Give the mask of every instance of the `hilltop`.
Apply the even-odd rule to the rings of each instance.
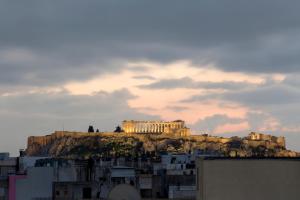
[[[29,136],[26,152],[28,156],[47,156],[73,158],[83,158],[91,156],[107,157],[114,156],[138,156],[144,154],[154,155],[163,152],[174,152],[178,153],[189,152],[195,150],[199,150],[206,154],[212,154],[220,156],[243,157],[250,157],[254,156],[265,157],[295,157],[300,155],[299,153],[292,151],[286,149],[284,137],[278,137],[257,133],[251,133],[245,137],[234,137],[228,138],[205,135],[193,135],[181,136],[166,134],[132,133],[118,132],[105,132],[95,133],[79,132],[55,131],[54,133],[44,136]]]

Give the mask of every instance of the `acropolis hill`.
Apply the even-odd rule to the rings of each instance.
[[[175,152],[179,153],[188,152],[195,150],[201,150],[205,154],[212,154],[221,156],[242,157],[250,157],[254,156],[265,157],[295,157],[300,155],[299,153],[288,150],[286,150],[285,137],[279,137],[253,132],[245,137],[233,137],[229,138],[210,136],[206,134],[198,135],[191,135],[190,129],[186,127],[184,121],[179,120],[170,122],[158,121],[132,121],[123,121],[122,126],[119,131],[113,132],[80,132],[56,131],[50,135],[42,136],[29,136],[26,154],[33,156],[43,156],[66,157],[73,158],[95,156],[137,156],[144,153],[152,153],[153,155],[160,152]]]

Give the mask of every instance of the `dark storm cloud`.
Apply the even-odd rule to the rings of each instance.
[[[19,85],[34,85],[39,86],[58,85],[67,80],[83,80],[89,77],[90,78],[102,72],[111,71],[118,69],[112,61],[109,66],[112,68],[106,69],[101,66],[106,66],[105,62],[90,59],[84,63],[72,63],[75,61],[69,61],[67,57],[66,58],[58,57],[54,55],[44,55],[39,52],[35,53],[27,50],[9,49],[10,50],[0,51],[0,71],[1,69],[0,78],[0,83],[7,86],[16,84]],[[1,56],[1,53],[5,55]]]
[[[17,84],[52,84],[74,79],[86,79],[95,74],[116,70],[123,67],[118,61],[131,60],[149,60],[161,62],[167,62],[179,59],[189,59],[195,63],[211,62],[216,63],[219,68],[232,71],[269,72],[288,72],[299,71],[300,45],[294,41],[299,41],[299,15],[300,2],[295,0],[282,1],[278,0],[269,0],[239,1],[235,0],[223,1],[212,0],[208,1],[192,1],[186,2],[181,0],[165,1],[142,1],[138,0],[116,1],[32,1],[16,2],[8,1],[1,1],[0,8],[0,50],[13,52],[20,49],[28,51],[35,55],[35,59],[18,63],[1,61],[0,65],[1,75],[0,79],[1,83]]]
[[[229,81],[219,82],[213,82],[195,81],[192,79],[188,77],[183,77],[185,78],[175,79],[165,79],[149,84],[145,85],[141,85],[138,87],[145,89],[168,89],[183,88],[187,88],[202,89],[200,88],[209,89],[223,89],[234,90],[241,89],[249,87],[253,87],[255,85],[244,82],[233,82]]]
[[[128,107],[127,100],[135,98],[130,92],[125,89],[110,93],[101,91],[93,94],[94,95],[72,95],[64,91],[56,93],[43,92],[30,94],[21,94],[17,95],[5,96],[0,97],[1,113],[17,113],[21,115],[25,113],[29,113],[33,115],[41,115],[49,117],[62,118],[60,119],[71,117],[88,117],[93,118],[93,116],[99,116],[94,119],[101,119],[105,116],[110,117],[127,114],[130,116],[133,111]]]

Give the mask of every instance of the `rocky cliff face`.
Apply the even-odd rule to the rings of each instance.
[[[42,136],[32,136],[28,138],[28,143],[26,153],[31,156],[46,156],[63,157],[76,158],[94,156],[114,156],[119,155],[136,156],[143,153],[164,152],[186,152],[198,149],[208,153],[213,153],[218,155],[229,156],[279,156],[292,157],[299,156],[299,154],[295,152],[286,150],[284,143],[276,142],[276,140],[253,140],[250,138],[237,138],[239,137],[228,138],[214,137],[206,135],[197,135],[186,137],[178,137],[167,135],[141,134],[109,133],[90,133],[58,131],[50,135]]]

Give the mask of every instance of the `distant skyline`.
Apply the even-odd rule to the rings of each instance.
[[[0,2],[0,152],[7,151],[17,155],[18,149],[26,147],[27,137],[31,135],[42,135],[63,129],[67,130],[86,131],[90,124],[102,131],[111,131],[125,119],[145,120],[184,120],[194,133],[206,133],[222,136],[246,136],[250,131],[286,136],[288,149],[300,151],[300,11],[300,2],[295,0],[267,0],[239,1],[235,0],[223,1],[212,0],[206,1],[184,1],[180,0],[148,1],[138,0],[110,1],[34,1],[14,2],[6,0]]]

